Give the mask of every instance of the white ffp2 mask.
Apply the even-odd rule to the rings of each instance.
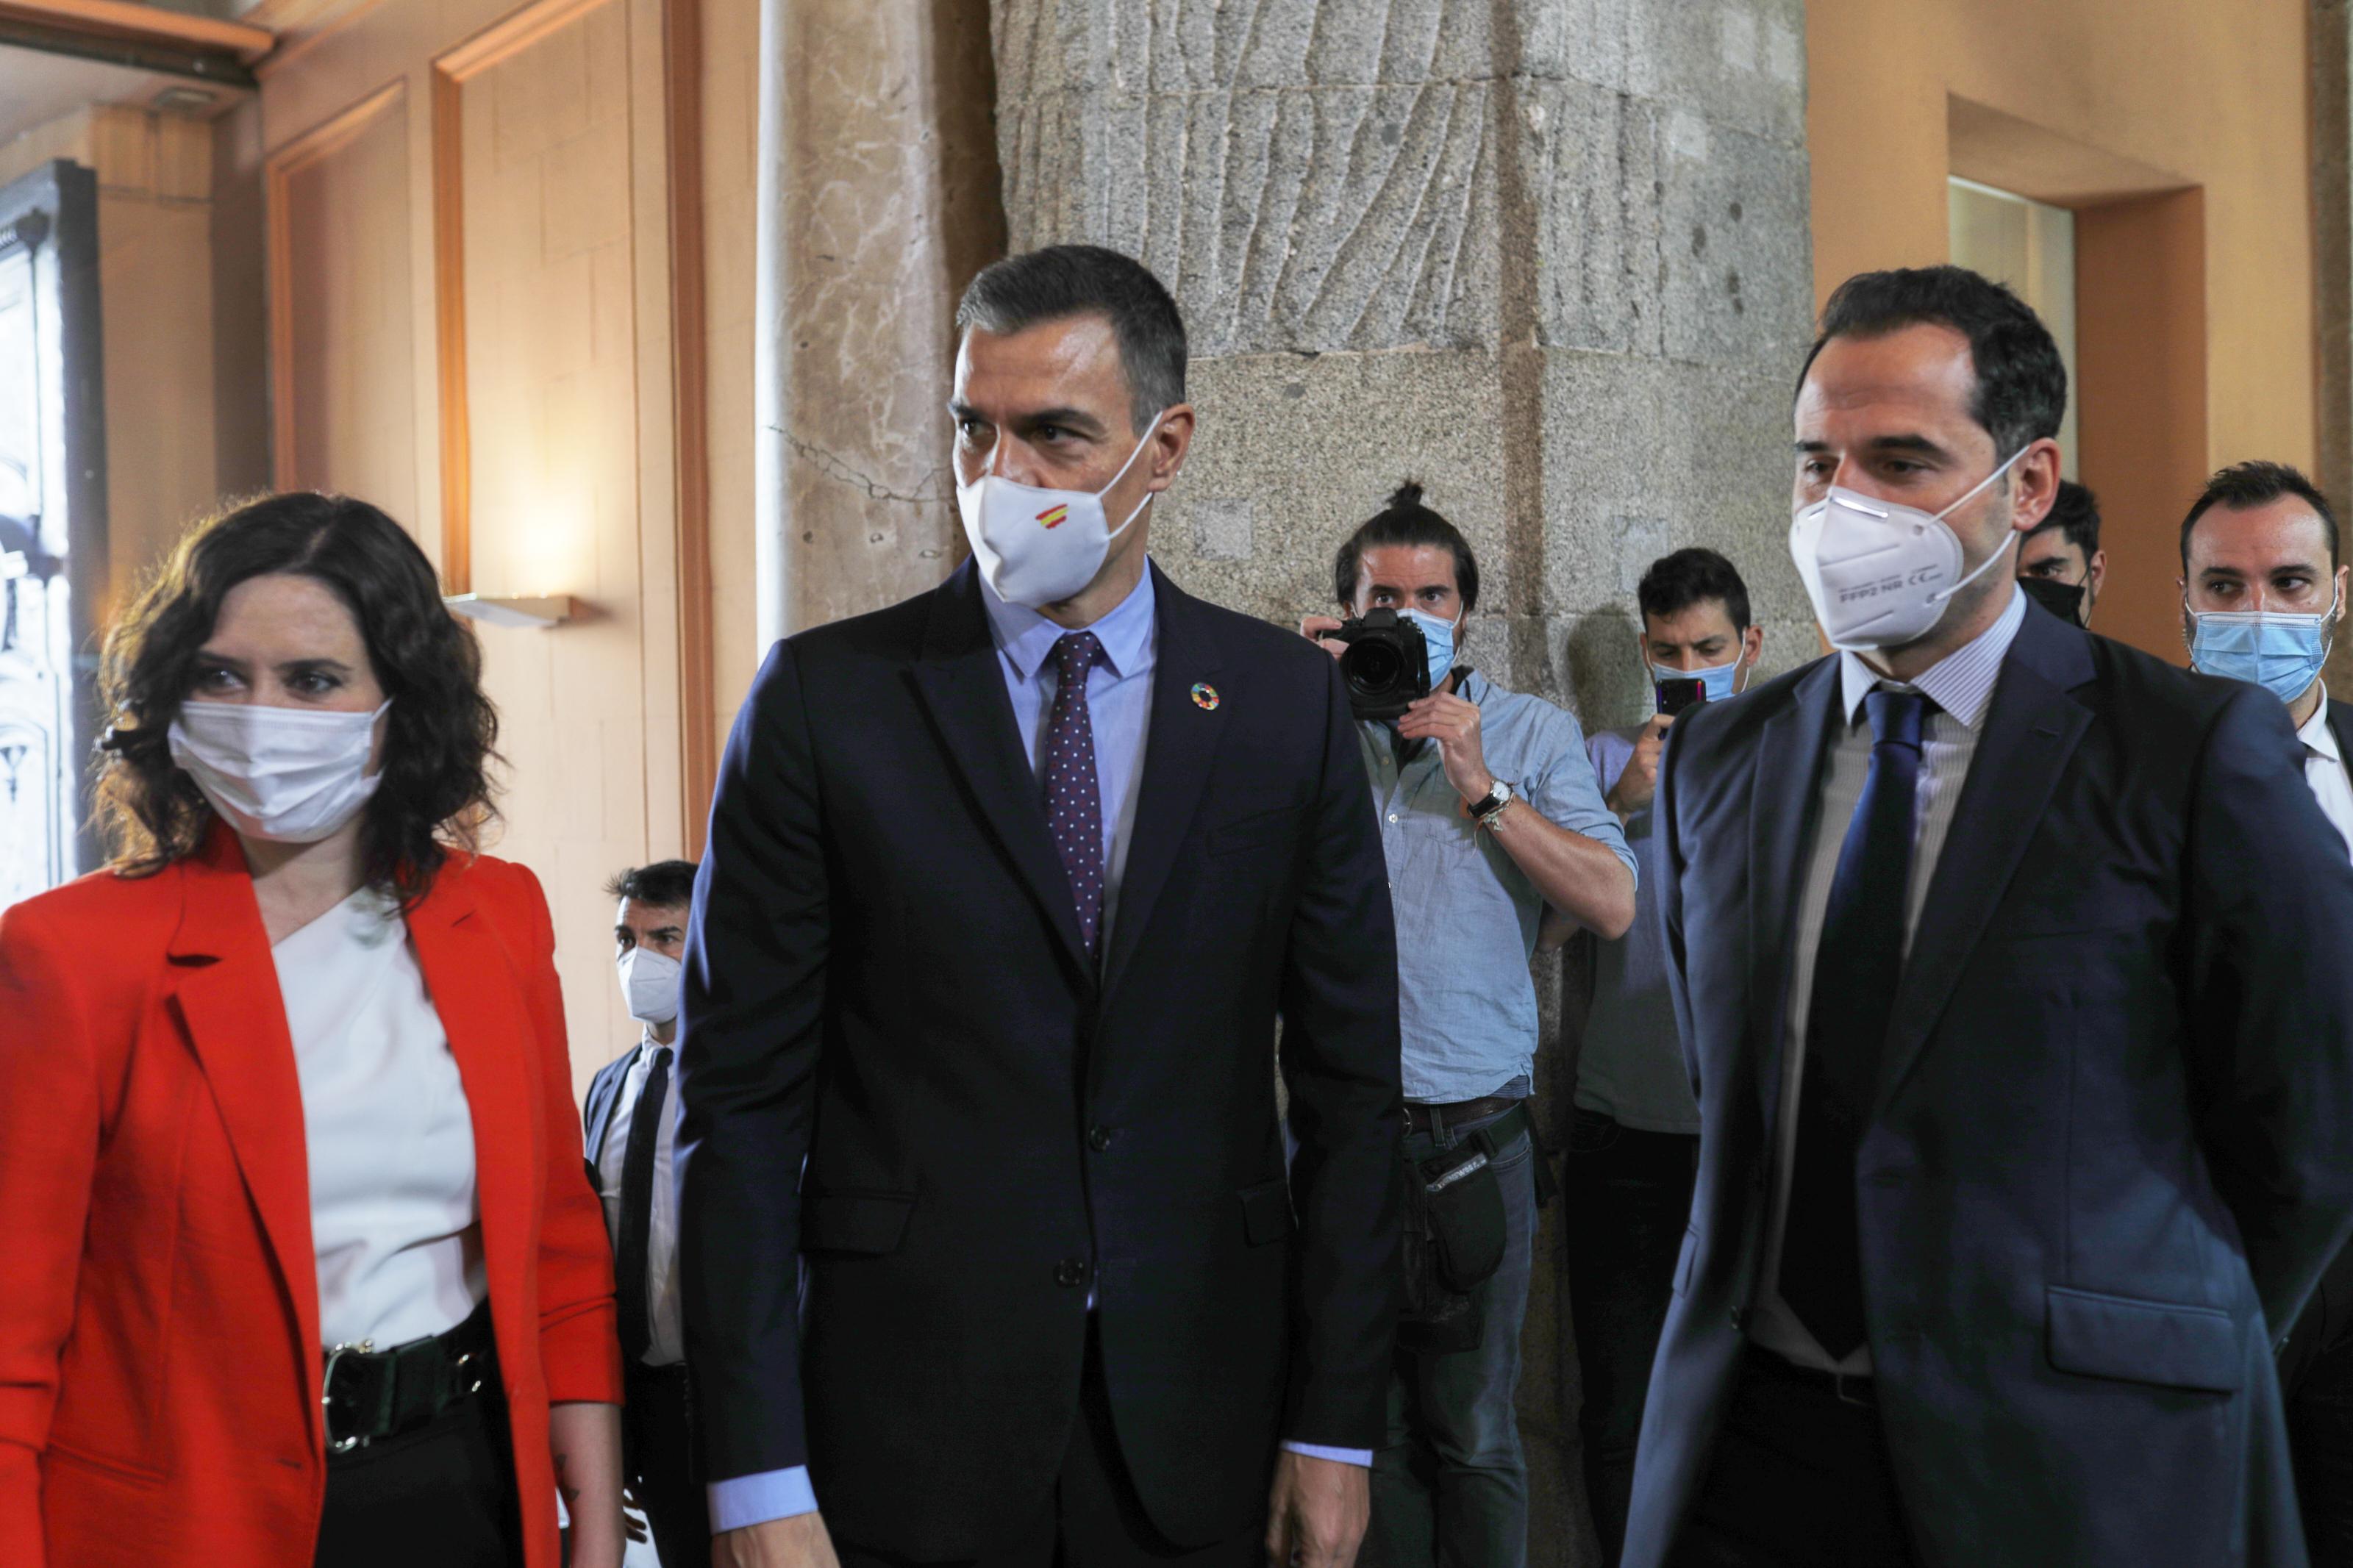
[[[389,700],[373,712],[332,711],[227,702],[185,701],[166,731],[173,761],[191,776],[214,809],[243,837],[280,842],[311,843],[326,838],[346,825],[375,794],[381,776],[368,773],[377,721],[391,707]]]
[[[668,1025],[678,1016],[681,968],[679,961],[641,946],[634,946],[620,957],[617,964],[620,987],[632,1019],[651,1026]]]
[[[2030,448],[2023,447],[1936,514],[1833,486],[1823,499],[1794,512],[1789,548],[1825,635],[1833,647],[1846,650],[1874,650],[1911,643],[1933,629],[1952,596],[2000,560],[2019,537],[2013,530],[1987,559],[1964,574],[1965,548],[1944,519],[2000,477]]]
[[[1100,496],[1117,484],[1149,444],[1165,413],[1155,415],[1134,450],[1102,491],[1092,493],[1037,488],[990,472],[957,489],[960,515],[978,568],[1003,601],[1033,608],[1068,601],[1084,589],[1100,571],[1113,539],[1131,525],[1151,499],[1148,492],[1115,530],[1108,526]]]

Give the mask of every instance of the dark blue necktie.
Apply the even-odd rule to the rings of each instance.
[[[667,1108],[668,1081],[672,1050],[663,1046],[655,1051],[630,1122],[622,1163],[619,1231],[616,1247],[616,1279],[618,1335],[628,1366],[640,1363],[650,1344],[649,1258],[654,1168],[658,1138]]]
[[[1841,845],[1820,934],[1809,1006],[1797,1140],[1779,1279],[1781,1295],[1830,1356],[1842,1360],[1866,1338],[1856,1195],[1858,1150],[1876,1087],[1877,1068],[1901,976],[1924,722],[1933,705],[1920,693],[1880,689],[1865,697],[1873,742],[1864,788]]]
[[[1087,694],[1088,673],[1103,654],[1101,644],[1092,632],[1064,634],[1052,647],[1059,679],[1048,721],[1042,780],[1050,829],[1070,881],[1082,937],[1090,955],[1096,948],[1103,900],[1104,850],[1100,789]]]

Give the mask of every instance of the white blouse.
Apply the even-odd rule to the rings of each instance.
[[[312,1230],[323,1348],[370,1340],[378,1351],[445,1331],[465,1320],[487,1294],[480,1230],[473,1132],[460,1076],[395,900],[364,888],[272,948],[301,1086]]]

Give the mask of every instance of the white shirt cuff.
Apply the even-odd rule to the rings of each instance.
[[[1373,1450],[1345,1448],[1285,1441],[1279,1446],[1283,1450],[1303,1456],[1369,1468],[1374,1462]]]
[[[818,1506],[805,1465],[709,1482],[707,1498],[713,1532],[741,1529],[772,1521],[817,1511]]]

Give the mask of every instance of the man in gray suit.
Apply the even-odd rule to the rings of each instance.
[[[2043,326],[2008,291],[1958,268],[1861,275],[1833,295],[1798,392],[1792,552],[1835,654],[1675,725],[1656,801],[1670,984],[1704,1120],[1699,1183],[1646,1409],[1625,1561],[1632,1568],[1831,1564],[2299,1564],[2305,1562],[2271,1351],[2353,1219],[2353,966],[2306,960],[2353,945],[2353,876],[2303,781],[2282,705],[2257,688],[2199,677],[2080,630],[2024,600],[2009,566],[2011,544],[2051,508],[2065,374]]]

